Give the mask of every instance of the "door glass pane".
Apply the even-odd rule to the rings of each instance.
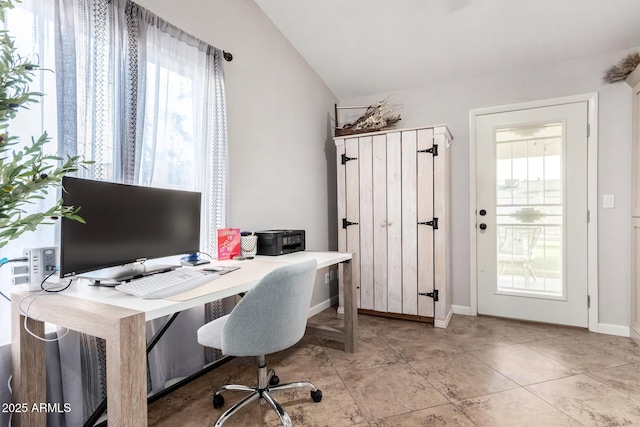
[[[496,210],[498,291],[528,295],[560,297],[564,296],[563,275],[563,144],[563,123],[548,123],[540,125],[497,129],[495,135],[496,151],[497,203]]]

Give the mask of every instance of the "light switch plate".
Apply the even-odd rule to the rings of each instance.
[[[604,194],[603,197],[603,208],[606,208],[611,209],[615,207],[615,199],[614,194]]]

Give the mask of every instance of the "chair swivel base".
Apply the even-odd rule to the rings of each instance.
[[[214,394],[213,399],[213,405],[216,409],[224,406],[224,398],[220,393],[226,391],[236,391],[249,393],[250,394],[225,411],[215,423],[215,427],[220,427],[232,416],[244,407],[259,398],[263,399],[275,410],[284,427],[291,427],[292,423],[290,417],[278,402],[272,397],[271,393],[284,390],[300,388],[305,387],[311,389],[310,393],[311,397],[314,402],[320,402],[322,398],[322,392],[309,382],[296,382],[279,385],[279,379],[275,374],[274,370],[269,370],[268,373],[264,364],[264,356],[259,360],[258,369],[258,387],[252,387],[241,385],[225,385],[218,388]]]

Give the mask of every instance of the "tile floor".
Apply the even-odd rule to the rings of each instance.
[[[454,316],[448,329],[437,329],[428,324],[371,316],[359,315],[359,352],[347,355],[340,350],[340,344],[311,331],[295,347],[267,358],[268,365],[276,370],[282,382],[309,380],[323,391],[323,400],[316,404],[310,399],[308,391],[282,392],[275,396],[289,414],[295,426],[367,427],[474,426],[640,426],[640,349],[630,339],[590,333],[586,330],[484,317]],[[149,426],[212,426],[222,411],[213,409],[211,403],[212,392],[218,385],[232,383],[255,385],[254,359],[239,357],[149,406]],[[269,406],[254,402],[228,421],[224,426],[280,426],[279,420]],[[329,309],[316,316],[329,324],[340,320],[334,309]],[[239,399],[242,394],[226,393],[224,409]]]

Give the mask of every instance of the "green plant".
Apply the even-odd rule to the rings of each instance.
[[[20,143],[17,137],[10,134],[9,129],[10,122],[20,110],[38,102],[43,93],[29,91],[29,86],[36,71],[42,71],[39,65],[22,57],[17,53],[12,39],[6,30],[0,30],[0,248],[27,231],[34,231],[38,225],[48,223],[51,217],[63,217],[84,222],[77,214],[79,208],[63,205],[61,200],[43,212],[29,213],[24,209],[29,205],[44,198],[48,191],[61,186],[62,177],[77,170],[90,162],[81,161],[79,156],[69,156],[63,161],[61,157],[44,154],[44,146],[50,139],[46,132],[36,139],[32,137],[30,143],[18,149]],[[0,0],[0,21],[4,22],[6,10],[12,8],[18,0]]]

